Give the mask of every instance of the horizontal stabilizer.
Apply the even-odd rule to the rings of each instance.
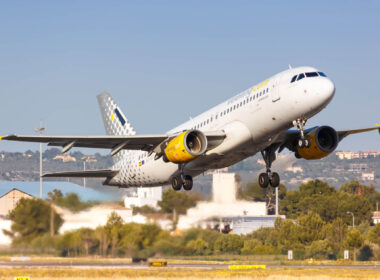
[[[71,171],[65,172],[47,173],[41,176],[44,177],[78,177],[99,178],[110,178],[115,176],[120,171],[116,170],[90,170],[86,171]]]

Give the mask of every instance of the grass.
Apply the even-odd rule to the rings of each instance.
[[[99,279],[268,279],[272,280],[283,279],[298,279],[313,280],[336,279],[380,279],[380,271],[369,269],[355,269],[351,270],[345,269],[274,269],[258,270],[232,271],[225,269],[217,269],[213,270],[205,269],[182,269],[160,268],[132,269],[82,269],[60,268],[13,268],[11,269],[0,269],[0,279],[14,279],[15,276],[30,276],[30,279],[37,280],[45,280],[49,279],[54,280],[59,279],[76,280]]]

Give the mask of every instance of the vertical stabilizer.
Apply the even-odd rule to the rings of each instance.
[[[105,129],[108,135],[115,135],[119,136],[123,135],[128,136],[137,134],[136,132],[122,111],[108,92],[103,92],[97,96],[98,101]],[[122,156],[131,153],[131,151],[124,151],[126,150],[120,152],[115,155],[115,160],[119,161]]]

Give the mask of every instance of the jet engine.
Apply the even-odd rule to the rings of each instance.
[[[309,147],[301,147],[303,148],[297,146],[296,151],[296,157],[303,158],[307,160],[320,159],[328,155],[335,150],[337,146],[339,141],[337,132],[331,127],[327,126],[320,126],[322,127],[317,127],[305,135],[305,139],[307,139],[311,142]]]
[[[198,130],[187,130],[182,133],[171,140],[167,145],[164,151],[164,161],[168,162],[179,163],[185,163],[190,161],[205,153],[208,144],[206,136],[202,132]]]

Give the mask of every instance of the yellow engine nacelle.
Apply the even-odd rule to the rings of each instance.
[[[305,137],[307,139],[311,142],[310,146],[301,148],[297,146],[297,153],[299,157],[309,160],[318,159],[325,157],[335,150],[337,146],[339,141],[337,132],[332,128],[328,126],[322,126],[314,129],[308,133]]]
[[[207,147],[207,139],[205,135],[201,131],[195,130],[188,130],[173,138],[167,145],[164,151],[164,160],[169,161],[175,163],[185,163],[190,161],[196,158],[201,155],[206,151]]]

